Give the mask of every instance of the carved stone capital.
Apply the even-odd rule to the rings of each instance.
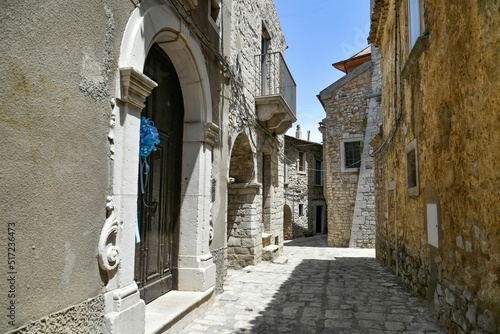
[[[130,104],[137,109],[141,110],[145,107],[144,102],[154,88],[157,87],[157,83],[152,80],[147,76],[131,67],[126,67],[124,68],[120,68],[120,85],[121,90],[120,95],[120,100]]]
[[[220,128],[216,124],[209,122],[194,122],[190,123],[185,123],[184,140],[187,142],[203,142],[208,144],[212,146],[216,146],[219,141]]]
[[[220,129],[218,126],[213,123],[209,122],[205,123],[204,124],[204,142],[208,143],[209,145],[214,146],[220,141],[219,137]]]

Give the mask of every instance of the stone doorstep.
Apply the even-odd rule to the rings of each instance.
[[[278,252],[279,248],[279,245],[270,245],[265,247],[264,246],[263,251],[264,251],[272,253],[274,253]]]
[[[146,305],[145,326],[145,334],[172,333],[179,331],[193,320],[197,316],[204,312],[214,301],[214,287],[204,292],[182,291],[171,291]]]
[[[263,252],[262,256],[263,260],[268,261],[272,261],[279,257],[279,246],[277,245],[270,245],[263,248]]]

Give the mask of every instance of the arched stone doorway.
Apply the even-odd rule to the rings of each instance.
[[[289,240],[293,238],[293,224],[292,220],[293,216],[292,215],[292,211],[289,205],[285,204],[283,210],[284,210],[284,214],[283,231],[285,240]]]
[[[146,58],[153,45],[157,44],[170,59],[178,75],[184,107],[183,131],[180,149],[183,153],[180,165],[180,205],[178,222],[177,291],[208,291],[215,286],[215,267],[209,247],[210,215],[210,196],[212,152],[218,133],[218,127],[212,123],[212,108],[210,87],[205,59],[197,41],[193,39],[184,23],[167,4],[151,0],[145,0],[132,13],[124,33],[120,50],[119,71],[110,137],[113,147],[113,162],[112,196],[114,213],[119,224],[118,235],[112,250],[120,264],[109,269],[105,297],[106,308],[104,333],[144,332],[145,304],[139,297],[139,291],[134,279],[137,210],[140,116],[146,99],[157,84],[142,72]],[[104,236],[112,232],[103,231]]]
[[[257,262],[261,259],[262,251],[262,233],[260,229],[259,217],[256,204],[261,191],[261,185],[255,182],[255,167],[254,154],[251,147],[248,136],[244,133],[240,133],[235,140],[231,153],[229,172],[228,197],[227,232],[227,242],[228,248],[227,257],[229,266],[235,268],[241,268]]]

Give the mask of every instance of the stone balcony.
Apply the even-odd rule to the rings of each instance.
[[[296,120],[296,84],[285,62],[281,53],[275,52],[255,56],[256,64],[257,91],[255,97],[256,110],[258,119],[265,127],[274,133],[279,134],[283,134],[289,129]]]

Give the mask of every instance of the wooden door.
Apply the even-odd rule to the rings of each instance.
[[[174,66],[166,54],[156,43],[151,49],[145,63],[144,73],[158,84],[146,101],[146,107],[141,114],[153,121],[158,130],[160,142],[157,149],[147,159],[150,173],[139,175],[138,216],[139,229],[141,240],[136,246],[135,279],[138,285],[141,296],[147,303],[167,292],[176,288],[177,276],[178,232],[181,196],[182,144],[184,109],[181,88]]]

